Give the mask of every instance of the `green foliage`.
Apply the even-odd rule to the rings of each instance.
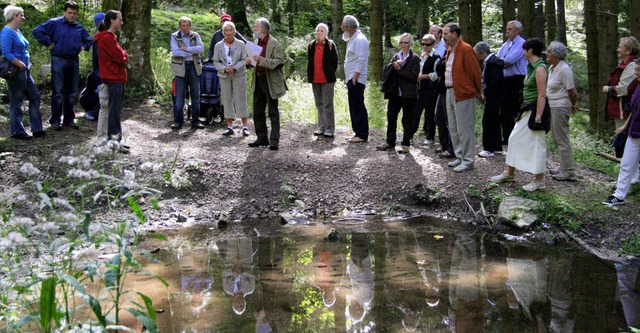
[[[640,253],[640,234],[636,232],[629,239],[623,240],[622,239],[621,249],[622,247],[622,252],[626,254],[636,255]]]
[[[538,201],[538,206],[536,209],[536,214],[544,221],[550,224],[573,230],[579,229],[582,224],[581,219],[587,208],[580,202],[578,202],[572,198],[552,193],[531,193],[520,189],[518,191],[518,195]]]

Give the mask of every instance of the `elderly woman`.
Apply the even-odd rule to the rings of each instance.
[[[516,169],[534,174],[535,178],[532,182],[524,186],[523,189],[530,192],[544,188],[544,172],[546,168],[546,136],[544,131],[534,131],[529,128],[528,123],[531,112],[535,112],[535,123],[541,123],[543,113],[546,105],[547,71],[541,56],[544,45],[538,38],[530,38],[523,45],[523,52],[526,59],[529,63],[524,81],[523,98],[523,104],[530,106],[521,110],[521,115],[509,137],[508,150],[506,160],[506,171],[499,175],[491,178],[491,182],[513,182]]]
[[[249,116],[246,97],[246,64],[245,60],[248,56],[247,50],[245,44],[235,37],[236,31],[234,23],[230,21],[223,22],[222,30],[225,38],[214,46],[213,61],[214,66],[218,72],[218,77],[220,80],[221,96],[225,106],[224,110],[224,114],[227,124],[227,130],[221,135],[230,136],[234,134],[233,125],[234,117],[241,117],[243,127],[242,132],[243,136],[249,136],[250,132],[247,124]]]
[[[553,179],[561,181],[575,180],[574,167],[574,163],[569,135],[569,118],[571,114],[578,111],[577,98],[577,91],[575,87],[572,71],[569,65],[563,61],[567,55],[567,49],[565,45],[560,42],[552,41],[547,50],[547,61],[549,65],[549,77],[548,75],[546,94],[549,102],[551,113],[551,126],[554,140],[557,147],[560,159],[560,168],[556,170],[550,170]]]
[[[617,129],[617,133],[627,132],[627,138],[622,159],[620,165],[620,169],[617,181],[615,193],[602,203],[609,206],[619,205],[624,203],[634,178],[637,179],[638,169],[638,165],[640,162],[640,86],[637,85],[631,99],[630,107],[631,115],[621,127]],[[635,68],[635,76],[637,81],[640,81],[640,59],[634,60]]]
[[[336,72],[338,65],[338,55],[336,46],[334,42],[327,38],[328,32],[328,25],[321,23],[317,25],[315,33],[316,38],[308,46],[308,53],[307,72],[308,82],[311,83],[318,115],[318,124],[316,129],[313,134],[317,136],[333,137],[335,129],[334,102],[334,87],[336,80]]]
[[[636,59],[640,50],[640,43],[633,37],[622,37],[617,50],[618,56],[621,61],[615,69],[611,73],[607,85],[603,86],[602,91],[607,94],[606,110],[608,118],[614,120],[616,128],[621,127],[629,115],[629,110],[624,110],[622,97],[629,95],[632,91],[628,91],[631,83],[634,79],[634,72],[636,64],[633,60]]]
[[[435,51],[435,36],[431,34],[427,34],[422,37],[422,50],[420,66],[420,71],[418,77],[418,97],[414,113],[414,134],[418,131],[421,117],[424,110],[425,117],[423,129],[426,137],[423,145],[430,146],[434,145],[435,129],[435,111],[438,94],[438,82],[439,78],[436,72],[436,65],[440,62],[441,58]]]
[[[410,49],[413,42],[412,34],[405,33],[400,36],[399,41],[400,52],[394,55],[387,66],[392,66],[393,75],[397,84],[398,88],[391,92],[385,93],[385,97],[389,100],[388,104],[387,121],[387,128],[386,143],[376,148],[381,151],[387,151],[394,150],[396,142],[397,119],[401,109],[403,110],[402,123],[404,131],[402,142],[402,149],[398,152],[405,154],[410,152],[410,142],[413,136],[414,126],[413,122],[414,118],[413,113],[417,98],[417,93],[416,84],[420,68],[420,58]]]
[[[13,78],[7,80],[10,100],[9,106],[10,120],[10,134],[12,138],[23,140],[27,140],[33,137],[25,131],[22,121],[22,104],[25,97],[29,100],[29,117],[31,130],[34,137],[42,137],[46,134],[43,129],[40,108],[40,94],[31,75],[30,68],[30,58],[28,50],[29,43],[22,34],[19,28],[25,21],[24,12],[22,8],[11,5],[7,5],[4,10],[4,16],[7,22],[0,35],[2,48],[2,53],[6,60],[19,68],[18,74]]]

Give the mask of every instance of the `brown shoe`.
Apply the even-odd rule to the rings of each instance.
[[[390,145],[386,142],[380,146],[376,147],[376,150],[381,151],[390,151],[394,150],[395,147]]]
[[[367,142],[367,139],[360,138],[360,137],[355,136],[347,140],[350,143],[363,143]]]

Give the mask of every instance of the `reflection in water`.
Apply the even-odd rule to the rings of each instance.
[[[207,249],[191,247],[185,241],[177,250],[168,250],[160,255],[165,263],[150,263],[146,268],[169,281],[168,300],[154,295],[154,305],[172,310],[158,315],[158,324],[162,332],[385,332],[615,332],[640,325],[640,303],[637,292],[638,268],[604,263],[584,253],[575,253],[570,250],[533,248],[511,243],[494,241],[488,235],[443,234],[444,240],[429,233],[407,232],[389,232],[382,234],[342,233],[346,236],[336,243],[307,237],[245,238],[221,241]]]

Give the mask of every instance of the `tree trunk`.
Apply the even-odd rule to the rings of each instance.
[[[341,37],[342,33],[341,28],[342,21],[344,16],[343,1],[341,0],[331,0],[332,17],[332,21],[331,34],[332,38],[336,44],[338,50],[339,56],[339,63],[342,64],[345,56],[346,50],[346,44]],[[344,67],[341,65],[339,65],[336,74],[338,78],[344,79]]]
[[[286,7],[287,25],[288,37],[293,38],[295,34],[294,20],[296,12],[295,8],[296,4],[295,0],[287,0]],[[295,72],[295,65],[296,67],[295,61],[296,59],[295,54],[289,53],[288,56],[291,61],[288,61],[289,65],[287,68],[287,75],[291,73]]]
[[[465,41],[469,42],[471,30],[471,21],[470,4],[470,0],[458,0],[458,23],[462,32],[462,37]]]
[[[603,114],[602,109],[603,105],[599,105],[598,101],[601,95],[600,88],[605,83],[601,83],[598,75],[599,67],[599,56],[598,51],[599,47],[598,38],[598,29],[597,6],[598,0],[585,0],[584,5],[584,21],[586,37],[587,55],[587,63],[589,94],[590,124],[590,128],[595,131],[598,127],[598,114]]]
[[[151,66],[150,56],[151,31],[149,28],[151,25],[151,9],[152,5],[150,1],[144,1],[126,0],[120,1],[116,0],[114,1],[103,1],[103,10],[116,9],[122,12],[124,24],[119,38],[119,42],[123,48],[128,52],[129,58],[127,62],[128,84],[136,86],[149,93],[155,93],[158,85],[155,75]]]
[[[547,39],[546,37],[547,44],[557,39],[556,11],[555,0],[545,0],[545,7],[546,25]]]
[[[247,15],[246,8],[245,0],[225,0],[225,6],[227,9],[227,13],[231,16],[236,27],[236,30],[245,36],[251,36],[252,34],[253,22],[249,23]]]
[[[617,0],[600,0],[599,10],[597,11],[598,17],[598,49],[599,53],[598,62],[599,66],[598,76],[599,80],[598,82],[600,87],[606,84],[610,71],[616,67],[617,63],[617,59],[616,50],[619,44],[618,31],[618,24],[619,6]],[[598,121],[596,130],[600,132],[609,134],[613,132],[614,128],[614,124],[606,119],[604,108],[606,101],[606,96],[598,89],[594,91],[590,91],[590,94],[597,94],[599,103],[596,116]]]
[[[275,24],[281,24],[282,22],[282,15],[280,10],[279,1],[280,0],[270,0],[271,10],[271,22]]]
[[[518,3],[518,20],[523,24],[523,30],[521,34],[523,38],[527,39],[536,36],[535,25],[535,0],[519,0]]]
[[[558,33],[557,40],[561,42],[566,45],[567,45],[566,25],[565,8],[565,1],[563,0],[556,0],[557,6],[557,23]]]
[[[640,11],[638,10],[640,7],[640,0],[629,0],[629,13],[630,35],[636,37],[636,38],[640,37]]]
[[[383,23],[383,5],[382,0],[370,0],[370,34],[371,32],[370,41],[370,56],[369,67],[370,65],[369,76],[370,80],[379,82],[382,80],[383,64],[383,33],[382,29]]]
[[[429,29],[428,14],[428,5],[426,1],[419,1],[419,8],[418,12],[417,23],[416,40],[420,40],[423,35],[427,33]]]
[[[504,33],[506,30],[507,25],[509,21],[516,19],[516,5],[515,0],[502,0],[503,16],[502,15],[503,21],[502,31],[503,33],[503,41],[507,41],[507,37]]]
[[[468,41],[472,47],[478,42],[483,40],[482,31],[483,31],[482,22],[482,0],[470,0],[470,29],[467,34],[469,37]]]
[[[383,19],[384,23],[383,26],[384,40],[384,44],[386,48],[392,48],[395,46],[392,44],[391,37],[391,30],[390,32],[388,21],[387,23],[388,17],[388,10],[385,9],[383,13]]]
[[[545,13],[543,7],[543,1],[541,0],[534,3],[535,15],[535,32],[534,37],[536,37],[543,41],[546,45],[545,38]]]

